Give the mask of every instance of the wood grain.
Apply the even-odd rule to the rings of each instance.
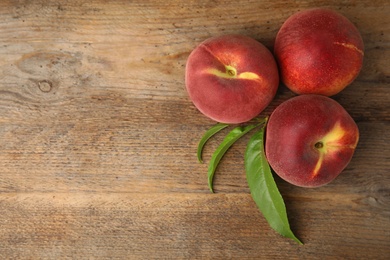
[[[390,26],[388,1],[246,1],[70,1],[8,1],[0,1],[0,209],[0,255],[6,259],[106,259],[172,259],[204,258],[209,259],[386,259],[390,253],[390,96]],[[196,45],[208,37],[230,33],[244,34],[259,40],[271,49],[277,32],[284,20],[296,11],[319,6],[328,7],[338,11],[350,19],[361,32],[365,45],[364,65],[359,77],[347,88],[333,98],[341,103],[357,122],[361,136],[354,158],[343,174],[327,186],[316,189],[304,189],[292,186],[276,177],[276,181],[285,200],[292,228],[305,245],[299,246],[272,231],[257,209],[250,196],[244,173],[243,155],[249,136],[242,137],[227,153],[217,171],[214,182],[216,194],[210,194],[207,185],[207,163],[224,134],[218,134],[204,149],[205,164],[198,164],[196,157],[196,146],[203,133],[214,123],[199,113],[188,99],[184,85],[184,73],[187,56]],[[269,115],[277,105],[294,95],[281,85],[277,97],[263,113]]]
[[[129,255],[136,258],[168,258],[172,257],[183,258],[237,258],[253,256],[304,258],[315,258],[320,254],[322,258],[344,257],[355,258],[374,255],[384,257],[387,251],[376,251],[387,246],[386,235],[381,228],[388,223],[389,212],[381,213],[377,210],[359,210],[362,206],[355,202],[362,200],[361,195],[345,196],[336,197],[322,192],[320,200],[311,196],[294,198],[291,220],[295,229],[299,226],[297,233],[307,244],[303,247],[296,246],[272,232],[265,221],[258,213],[248,194],[219,194],[211,196],[207,194],[176,193],[163,195],[159,194],[55,194],[8,194],[2,196],[1,207],[7,209],[2,215],[9,220],[2,232],[2,240],[15,247],[1,250],[8,256],[18,258],[27,254],[33,258],[45,257],[50,258],[99,255],[99,257],[125,257]],[[332,208],[318,207],[318,203],[332,204]],[[369,219],[376,222],[375,226],[365,223]],[[330,233],[328,228],[338,230]]]

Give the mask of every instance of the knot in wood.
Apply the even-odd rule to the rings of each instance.
[[[52,89],[52,84],[51,82],[46,80],[41,80],[43,81],[38,82],[38,86],[41,91],[45,93],[47,93],[51,91]]]

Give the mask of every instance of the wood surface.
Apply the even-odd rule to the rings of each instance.
[[[385,0],[357,1],[163,1],[114,1],[92,0],[56,1],[2,0],[0,5],[0,255],[2,259],[282,259],[387,259],[390,255],[390,78],[390,2]],[[274,177],[285,200],[292,230],[304,243],[303,247],[275,233],[268,225],[251,198],[245,177],[243,155],[249,135],[233,145],[222,160],[215,177],[215,194],[210,193],[207,186],[207,162],[224,135],[218,135],[207,144],[204,152],[205,164],[198,164],[196,157],[196,147],[203,133],[215,123],[198,112],[187,97],[184,84],[185,62],[192,49],[208,37],[230,33],[237,33],[253,37],[271,49],[277,32],[284,20],[294,13],[312,7],[327,7],[338,11],[350,19],[361,32],[365,45],[364,65],[358,78],[347,88],[333,98],[340,102],[357,122],[361,134],[359,145],[349,166],[335,181],[321,188],[309,189],[295,187]],[[263,114],[268,116],[279,103],[295,95],[281,85],[276,98]]]

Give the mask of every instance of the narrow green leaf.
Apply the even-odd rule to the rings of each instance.
[[[210,138],[217,133],[228,126],[228,124],[218,123],[217,124],[213,126],[208,130],[206,132],[201,139],[198,145],[197,153],[198,161],[201,163],[203,163],[202,156],[203,147]]]
[[[208,170],[208,184],[211,192],[213,192],[213,177],[216,169],[221,159],[226,152],[231,146],[234,142],[235,142],[241,137],[247,133],[258,125],[250,125],[246,126],[241,126],[237,127],[230,131],[216,150],[213,154],[211,159],[210,162]]]
[[[264,152],[264,133],[265,125],[263,125],[259,131],[252,136],[248,144],[245,154],[245,169],[248,183],[252,197],[260,211],[261,211],[271,227],[280,234],[288,238],[292,239],[300,244],[303,244],[293,233],[290,228],[287,216],[286,208],[282,197],[273,178],[272,173]]]

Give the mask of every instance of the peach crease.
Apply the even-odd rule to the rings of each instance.
[[[339,45],[353,50],[358,52],[363,56],[364,56],[364,52],[360,49],[354,45],[349,43],[338,42],[334,42],[335,45]]]

